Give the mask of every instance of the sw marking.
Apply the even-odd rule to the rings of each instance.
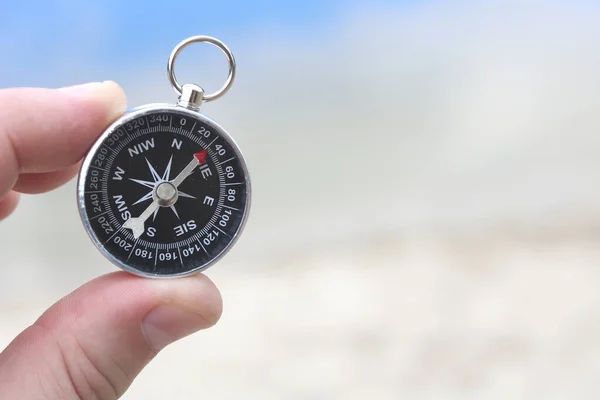
[[[128,209],[127,205],[123,199],[122,195],[115,195],[114,194],[113,199],[123,221],[126,221],[132,217],[131,213]]]

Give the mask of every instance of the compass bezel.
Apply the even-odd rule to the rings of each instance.
[[[238,241],[246,226],[251,206],[251,180],[248,166],[244,156],[236,142],[222,126],[204,114],[176,104],[154,103],[137,107],[126,111],[124,115],[108,127],[89,149],[82,163],[77,180],[77,201],[80,218],[85,229],[90,239],[99,252],[114,265],[137,276],[163,279],[185,277],[201,272],[212,266],[224,257]],[[239,226],[228,243],[218,254],[208,261],[194,268],[178,273],[163,274],[141,271],[116,258],[100,241],[93,229],[86,209],[85,198],[85,187],[91,164],[96,153],[102,144],[117,130],[133,120],[153,113],[170,112],[182,113],[190,116],[190,118],[197,119],[212,127],[232,148],[243,170],[246,193],[246,200]]]

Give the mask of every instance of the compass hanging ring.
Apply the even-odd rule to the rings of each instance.
[[[207,102],[218,99],[228,91],[232,85],[235,78],[236,68],[235,58],[229,48],[224,43],[217,39],[209,36],[193,36],[181,42],[175,47],[170,56],[168,61],[167,68],[169,80],[175,91],[182,96],[183,88],[177,81],[174,71],[174,64],[181,50],[193,43],[199,43],[203,42],[213,44],[222,50],[226,55],[229,66],[229,73],[226,82],[219,90],[214,93],[208,94],[203,94],[203,100]]]
[[[251,183],[246,161],[234,139],[217,123],[199,111],[202,102],[220,98],[231,86],[235,76],[235,62],[231,51],[219,40],[205,36],[196,36],[184,40],[175,47],[168,61],[168,77],[179,97],[177,104],[148,104],[130,110],[106,129],[84,158],[77,182],[78,206],[84,228],[98,251],[117,267],[143,277],[160,278],[185,276],[205,270],[224,256],[239,239],[248,217],[251,199]],[[224,86],[215,93],[207,95],[195,84],[179,85],[173,72],[173,64],[180,50],[193,42],[208,42],[216,45],[224,51],[229,61],[229,76]]]

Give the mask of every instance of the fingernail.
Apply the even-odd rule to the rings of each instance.
[[[126,103],[127,103],[125,94],[118,84],[112,81],[106,81],[102,82],[93,82],[77,85],[60,88],[59,90],[71,96],[102,103],[105,105],[108,112],[107,115],[112,119],[116,118],[126,110]]]
[[[207,322],[202,315],[188,311],[178,307],[163,305],[157,307],[148,313],[142,323],[142,328],[149,344],[154,351],[159,351],[168,345],[174,342],[208,326]]]

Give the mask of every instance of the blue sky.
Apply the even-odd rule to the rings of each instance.
[[[167,57],[177,43],[188,36],[203,34],[215,36],[223,40],[238,54],[251,50],[255,35],[284,40],[309,36],[318,48],[321,37],[334,38],[336,27],[346,14],[358,10],[365,13],[365,23],[369,23],[369,13],[374,12],[384,15],[390,11],[407,10],[420,7],[427,10],[432,4],[445,4],[438,0],[255,0],[251,1],[143,0],[0,0],[0,87],[15,86],[56,86],[91,80],[125,78],[141,68],[163,74]],[[545,7],[553,3],[572,6],[574,11],[597,7],[597,0],[549,0],[543,3]],[[446,4],[448,10],[459,9],[481,11],[485,7],[475,0]],[[520,13],[519,0],[507,0],[496,4],[497,12]],[[425,30],[435,30],[435,26],[423,26]],[[446,15],[451,19],[460,15]]]
[[[415,3],[415,0],[339,1],[279,1],[269,0],[213,2],[193,0],[167,1],[116,0],[96,1],[67,0],[30,2],[5,0],[0,4],[0,55],[4,61],[0,64],[0,86],[33,85],[54,85],[64,83],[65,77],[74,74],[93,79],[95,73],[82,71],[93,65],[98,75],[112,71],[135,68],[146,60],[165,60],[175,44],[189,36],[201,34],[216,36],[233,46],[251,41],[250,33],[258,31],[275,35],[283,32],[287,35],[315,35],[331,26],[339,15],[351,8],[380,6]]]

